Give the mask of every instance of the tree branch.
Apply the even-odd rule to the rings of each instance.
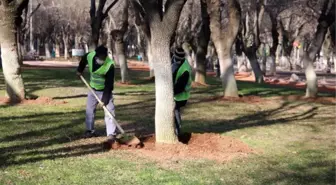
[[[152,24],[157,18],[160,18],[160,13],[159,13],[157,0],[139,0],[143,8],[146,13],[146,22],[147,20],[148,24]],[[162,12],[162,7],[161,10]],[[160,20],[161,22],[161,19]]]
[[[165,13],[163,19],[164,25],[167,25],[168,32],[172,34],[175,30],[182,10],[184,5],[186,2],[186,0],[168,0],[166,4],[167,10],[166,8]]]
[[[33,16],[35,12],[40,8],[41,4],[39,3],[35,9],[33,10],[29,16],[29,18],[32,17],[32,14]]]
[[[15,1],[16,5],[17,10],[18,9],[22,6],[25,6],[22,4],[27,4],[28,7],[29,0],[17,0]],[[4,4],[6,4],[6,1],[4,1]],[[10,1],[8,4],[11,3]]]
[[[95,17],[96,13],[96,4],[95,0],[91,0],[90,15],[92,21]]]
[[[106,0],[99,0],[99,2],[97,12],[97,17],[98,17],[102,15],[103,15],[103,10],[106,3]]]
[[[132,1],[131,5],[137,13],[139,13],[142,19],[145,19],[146,15],[146,13],[143,7],[140,3],[140,2],[136,0],[132,0],[131,3]],[[137,15],[136,18],[138,17]]]
[[[113,0],[115,1],[111,3],[107,8],[103,15],[104,18],[108,16],[108,12],[112,9],[119,0]]]

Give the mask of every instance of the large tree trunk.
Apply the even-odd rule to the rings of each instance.
[[[49,59],[51,58],[51,53],[50,52],[49,45],[48,41],[46,41],[44,42],[45,54],[46,58]]]
[[[109,54],[109,57],[112,58],[113,58],[113,40],[111,34],[108,34],[107,45],[108,50]]]
[[[89,48],[87,43],[84,44],[84,49],[85,53],[88,53],[89,52]]]
[[[36,39],[36,52],[37,56],[40,56],[40,39],[38,36]]]
[[[320,16],[319,21],[315,35],[311,45],[307,52],[305,53],[303,61],[304,61],[306,67],[305,72],[306,78],[307,80],[306,97],[316,97],[318,92],[318,87],[316,74],[314,70],[313,63],[316,59],[316,55],[320,50],[324,40],[329,27],[335,20],[334,18],[335,16],[335,2],[331,2],[333,3],[331,8],[330,9],[328,14],[326,15],[322,13]],[[322,10],[322,12],[326,12],[328,11],[328,7],[329,1],[326,1]]]
[[[153,64],[155,76],[156,101],[155,120],[155,125],[156,141],[160,143],[173,143],[177,142],[177,138],[174,132],[175,131],[174,120],[174,102],[173,89],[172,74],[170,62],[169,49],[169,44],[170,40],[166,39],[164,41],[160,35],[166,36],[165,34],[161,34],[155,31],[151,43],[152,47],[152,51],[153,57],[157,59]]]
[[[258,60],[256,54],[256,49],[253,48],[253,46],[245,49],[246,55],[248,58],[250,62],[255,78],[255,82],[258,83],[263,83],[264,81],[263,77],[263,73],[258,62]]]
[[[91,39],[90,37],[91,41],[90,44],[89,49],[92,50],[92,51],[96,49],[99,43],[100,32],[101,24],[97,23],[99,22],[94,22],[91,26]]]
[[[64,52],[64,59],[67,60],[68,58],[68,36],[63,36],[63,40]]]
[[[282,39],[280,36],[280,33],[278,32],[278,28],[281,28],[280,23],[278,23],[275,16],[271,13],[270,16],[270,18],[272,22],[272,29],[271,29],[273,41],[272,47],[270,49],[271,64],[270,71],[270,75],[276,75],[276,67],[278,63],[277,62],[277,57],[279,57],[277,53],[277,50],[279,46],[280,42],[281,42],[282,44],[282,40],[280,41],[280,39]]]
[[[11,5],[8,7],[2,7],[6,5],[2,5],[0,11],[0,15],[1,19],[0,24],[0,32],[1,54],[2,64],[3,70],[6,86],[6,92],[11,102],[18,102],[22,101],[25,97],[25,93],[23,81],[20,68],[19,59],[16,36],[16,27],[14,18],[15,16],[15,11],[11,10],[15,7]]]
[[[33,16],[30,16],[29,19],[29,42],[30,52],[34,51],[34,42],[33,31],[34,33],[33,26]],[[29,0],[29,15],[31,15],[33,11],[33,1],[31,0]]]
[[[60,58],[60,44],[57,40],[55,46],[55,56],[56,58]]]
[[[153,62],[155,77],[156,103],[155,112],[155,134],[156,142],[161,143],[177,143],[178,139],[175,133],[174,114],[174,106],[173,81],[171,65],[170,50],[170,42],[177,25],[178,19],[185,1],[186,0],[177,0],[173,1],[167,1],[165,8],[165,12],[163,12],[162,5],[162,1],[141,1],[142,5],[148,16],[148,25],[150,29],[149,35],[151,48],[151,53],[156,62]]]
[[[113,39],[115,43],[115,48],[118,62],[119,62],[121,73],[121,81],[122,83],[126,83],[129,79],[128,69],[127,65],[127,61],[125,55],[125,50],[123,37],[125,32],[124,30],[113,30],[112,33]]]
[[[81,40],[80,42],[81,38],[77,33],[75,36],[75,49],[81,49],[80,44]]]
[[[22,28],[18,28],[17,30],[16,39],[17,41],[16,42],[18,50],[18,56],[19,56],[18,58],[20,66],[24,65],[23,64],[23,53],[21,45],[21,39],[20,41],[21,35],[22,34],[20,29]]]
[[[229,12],[229,23],[225,27],[221,23],[222,16],[221,15],[221,0],[207,0],[207,8],[210,18],[210,23],[211,37],[213,41],[218,55],[220,67],[220,74],[224,90],[224,96],[238,97],[238,90],[235,78],[231,53],[232,46],[235,40],[237,35],[240,22],[240,18],[239,5],[236,0],[228,0],[228,6],[224,6],[225,10]]]
[[[198,39],[198,43],[195,52],[196,50],[196,67],[195,82],[202,84],[206,84],[206,58],[207,50],[210,38],[210,29],[209,25],[210,23],[209,16],[207,12],[207,8],[206,3],[205,3],[201,0],[201,4],[202,24],[200,34],[197,39]]]
[[[153,64],[154,61],[153,60],[152,50],[151,49],[150,42],[148,42],[147,45],[147,55],[150,73],[149,76],[150,78],[154,78],[155,76]]]
[[[222,81],[222,85],[224,90],[224,96],[227,97],[238,97],[238,90],[236,80],[234,74],[233,62],[232,59],[231,54],[231,50],[228,46],[224,47],[220,43],[216,43],[216,41],[215,40],[215,45],[217,49],[218,59],[219,57],[220,73],[220,77]]]

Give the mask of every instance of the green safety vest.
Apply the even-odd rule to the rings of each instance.
[[[191,72],[191,68],[187,60],[185,60],[183,64],[182,64],[178,70],[174,84],[176,84],[178,80],[182,75],[185,72],[189,72],[189,77],[188,82],[186,86],[184,91],[174,96],[175,101],[181,101],[188,100],[190,96],[190,92],[192,83]]]
[[[96,54],[96,52],[94,51],[92,52],[91,52],[87,55],[87,59],[89,67],[90,75],[90,86],[95,89],[98,90],[103,90],[105,87],[105,76],[106,74],[109,70],[112,65],[114,65],[114,61],[108,57],[106,59],[103,65],[95,71],[94,72],[92,71],[93,67],[93,61]]]

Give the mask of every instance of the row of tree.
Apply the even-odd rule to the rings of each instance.
[[[302,64],[305,69],[307,84],[306,96],[313,97],[317,95],[317,79],[313,64],[322,46],[333,50],[324,53],[328,56],[335,57],[335,4],[334,0],[233,0],[109,0],[72,1],[58,0],[30,1],[30,7],[27,0],[16,1],[10,0],[0,0],[0,22],[0,40],[7,91],[13,101],[24,98],[24,87],[20,72],[19,60],[25,51],[33,49],[34,39],[37,51],[43,42],[46,57],[50,56],[50,51],[55,51],[56,56],[60,56],[60,48],[63,48],[64,57],[68,57],[69,48],[84,48],[90,51],[100,44],[107,45],[120,67],[123,82],[128,81],[128,72],[125,54],[128,45],[136,44],[139,52],[147,58],[151,71],[150,75],[155,76],[156,98],[155,125],[158,142],[176,142],[178,137],[174,134],[173,113],[174,106],[173,95],[173,85],[170,64],[171,57],[170,53],[176,46],[183,46],[188,56],[189,61],[194,67],[196,82],[205,83],[207,55],[218,58],[224,96],[238,97],[238,87],[234,76],[233,59],[235,54],[239,68],[249,62],[258,83],[263,83],[263,77],[266,73],[266,61],[270,58],[271,70],[272,74],[276,73],[276,65],[288,57],[293,69]]]

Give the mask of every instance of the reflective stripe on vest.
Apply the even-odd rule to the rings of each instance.
[[[178,80],[182,75],[185,72],[189,72],[189,78],[186,86],[183,92],[180,93],[174,96],[175,101],[181,101],[188,100],[190,96],[190,92],[192,83],[191,72],[191,68],[188,61],[186,59],[184,62],[178,70],[174,84],[176,84]]]
[[[103,65],[95,71],[93,73],[93,63],[96,52],[94,51],[92,52],[91,52],[87,55],[87,59],[89,67],[90,75],[90,86],[95,89],[98,90],[103,90],[105,87],[105,76],[106,74],[109,70],[112,65],[114,65],[114,61],[108,57],[106,59]]]

